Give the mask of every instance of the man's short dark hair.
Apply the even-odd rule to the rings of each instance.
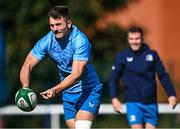
[[[65,20],[70,20],[70,15],[69,14],[68,7],[63,5],[59,5],[54,7],[49,11],[49,17],[51,17],[55,19],[63,17],[67,19]]]
[[[137,33],[135,32],[141,33],[141,37],[143,37],[144,33],[142,29],[139,27],[133,26],[129,28],[128,31],[130,33]]]

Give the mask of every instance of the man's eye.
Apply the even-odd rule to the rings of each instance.
[[[56,24],[56,26],[61,26],[61,24]]]

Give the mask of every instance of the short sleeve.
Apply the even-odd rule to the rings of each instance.
[[[90,42],[85,38],[77,38],[74,44],[75,44],[75,49],[73,57],[73,60],[80,60],[89,61],[90,60],[91,46]]]
[[[35,44],[35,45],[31,51],[31,54],[40,61],[41,60],[44,58],[47,52],[48,45],[49,43],[49,39],[48,41],[47,36],[46,36],[42,38]]]

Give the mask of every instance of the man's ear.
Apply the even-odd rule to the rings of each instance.
[[[68,28],[71,28],[72,22],[71,20],[68,20]]]

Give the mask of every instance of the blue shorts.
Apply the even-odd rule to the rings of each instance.
[[[93,87],[88,89],[83,90],[82,92],[74,93],[63,92],[63,96],[62,101],[63,99],[63,104],[65,120],[74,119],[76,114],[79,110],[84,110],[90,112],[96,116],[98,115],[99,108],[101,103],[102,89],[102,85],[98,85],[97,87]]]
[[[127,104],[126,102],[127,114],[127,118],[130,125],[137,124],[143,124],[147,123],[151,124],[155,126],[157,126],[158,114],[158,108],[156,103],[152,104],[146,104],[135,102],[128,102]]]

